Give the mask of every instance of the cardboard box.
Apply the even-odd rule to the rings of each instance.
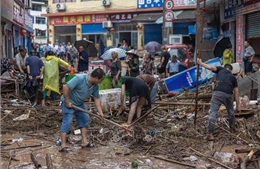
[[[121,101],[121,90],[120,88],[116,88],[114,89],[100,90],[99,92],[101,103],[102,109],[104,113],[109,112],[115,110],[116,110],[120,107]]]

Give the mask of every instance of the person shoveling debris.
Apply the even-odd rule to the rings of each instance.
[[[99,89],[98,84],[101,83],[105,76],[105,72],[101,69],[97,67],[90,75],[84,74],[77,75],[63,86],[63,95],[61,99],[62,103],[61,105],[62,107],[63,118],[60,130],[61,143],[61,147],[60,152],[66,152],[69,150],[66,146],[66,136],[70,129],[72,121],[74,114],[77,120],[78,126],[81,130],[82,141],[81,146],[83,148],[93,147],[93,144],[90,143],[87,138],[87,129],[89,125],[89,115],[82,111],[73,107],[73,105],[77,105],[80,109],[86,110],[86,106],[83,101],[88,98],[93,94],[95,103],[99,115],[103,119],[103,114],[100,100],[99,95]]]
[[[221,105],[224,104],[228,112],[229,126],[232,131],[233,129],[234,118],[233,97],[233,92],[235,96],[236,106],[236,111],[240,113],[240,107],[239,94],[237,80],[234,75],[233,76],[231,72],[233,67],[229,64],[224,65],[224,68],[220,66],[215,67],[204,63],[202,61],[199,57],[197,60],[197,64],[198,64],[207,69],[212,71],[217,74],[215,86],[214,90],[212,94],[209,119],[208,130],[209,134],[207,138],[208,141],[212,141],[215,139],[213,135],[216,119],[217,113]]]

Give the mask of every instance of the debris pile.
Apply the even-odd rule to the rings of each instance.
[[[236,118],[235,123],[235,131],[230,131],[227,119],[227,113],[225,108],[221,108],[216,124],[216,129],[214,135],[215,141],[208,142],[205,138],[207,134],[207,130],[210,101],[212,90],[212,85],[210,84],[200,89],[198,97],[198,111],[196,122],[196,126],[194,126],[195,110],[195,92],[186,91],[172,96],[163,96],[161,101],[159,101],[148,111],[143,113],[141,117],[134,120],[132,124],[128,130],[112,124],[91,115],[92,119],[88,134],[91,141],[102,146],[108,145],[111,142],[128,148],[127,151],[114,151],[113,157],[120,155],[128,155],[132,154],[147,155],[162,160],[188,167],[216,168],[220,166],[224,168],[260,168],[260,150],[260,113],[258,109],[252,106],[247,106],[251,103],[247,96],[240,99],[244,108],[240,114],[235,114]],[[1,124],[2,135],[18,132],[22,133],[33,138],[43,138],[55,142],[54,134],[58,135],[60,125],[62,118],[59,102],[47,102],[47,107],[43,108],[39,106],[32,109],[28,102],[20,101],[6,94],[2,95]],[[118,124],[123,124],[126,120],[128,115],[127,110],[119,113],[117,111],[111,112],[106,116],[111,121]],[[81,138],[77,129],[77,123],[74,121],[68,140],[72,145],[79,144]],[[95,113],[95,109],[92,102],[87,102],[90,112]],[[3,151],[1,155],[3,158],[10,157],[5,153],[8,151]],[[4,145],[11,145],[2,142],[2,150],[7,150]],[[243,153],[244,157],[239,156],[239,153]]]

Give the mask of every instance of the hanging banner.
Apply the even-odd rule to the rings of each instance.
[[[236,16],[236,62],[238,62],[241,66],[243,62],[242,57],[243,59],[243,45],[244,47],[243,42],[243,15],[238,15],[240,16]]]

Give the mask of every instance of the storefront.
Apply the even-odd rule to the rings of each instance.
[[[82,27],[82,38],[85,38],[91,41],[96,44],[99,43],[100,38],[103,42],[106,40],[106,36],[107,30],[104,28],[103,27],[101,23],[96,23],[94,24],[83,24]]]
[[[23,45],[23,36],[25,36],[24,29],[24,10],[22,4],[18,3],[19,2],[14,1],[13,6],[13,23],[15,23],[12,28],[13,29],[14,45],[15,48],[19,47],[19,45]]]
[[[63,43],[67,44],[68,42],[73,43],[75,43],[76,39],[76,25],[62,25],[60,26],[55,26],[54,29],[55,35],[54,37],[55,41],[53,41],[57,44]]]
[[[139,25],[143,25],[143,31],[138,30],[138,38],[140,43],[138,44],[138,48],[143,48],[143,46],[147,43],[151,41],[155,41],[161,44],[162,44],[163,41],[169,41],[164,39],[163,36],[163,30],[165,29],[163,25],[163,11],[156,13],[142,13],[135,17],[132,21],[137,23]],[[195,14],[194,14],[196,6],[196,1],[187,1],[181,0],[179,1],[174,1],[174,12],[173,10],[174,15],[174,20],[172,26],[173,28],[173,34],[181,34],[184,38],[185,36],[189,37],[188,26],[191,26],[195,24]],[[138,9],[150,9],[154,8],[163,7],[164,6],[163,1],[138,1],[137,5]],[[175,19],[177,19],[177,15],[181,15],[180,14],[184,16],[179,19],[178,18],[178,23],[175,22]],[[190,40],[190,37],[186,39]],[[169,38],[168,36],[167,39]]]
[[[245,39],[247,39],[250,41],[250,45],[254,48],[256,54],[255,55],[255,59],[254,57],[253,63],[255,63],[259,64],[260,62],[260,47],[259,43],[260,39],[260,1],[254,2],[256,1],[251,0],[244,3],[243,10],[245,14]]]
[[[129,45],[127,46],[132,46],[136,48],[137,48],[137,32],[136,23],[132,23],[131,20],[133,18],[137,16],[137,14],[135,13],[124,13],[122,14],[112,14],[110,19],[113,24],[114,31],[113,34],[113,45],[115,46],[123,42],[123,39]]]
[[[12,29],[13,11],[13,0],[11,0],[4,2],[2,0],[1,5],[1,21],[2,39],[0,39],[2,42],[2,50],[1,57],[7,57],[5,56],[12,57],[13,55],[13,38]]]

